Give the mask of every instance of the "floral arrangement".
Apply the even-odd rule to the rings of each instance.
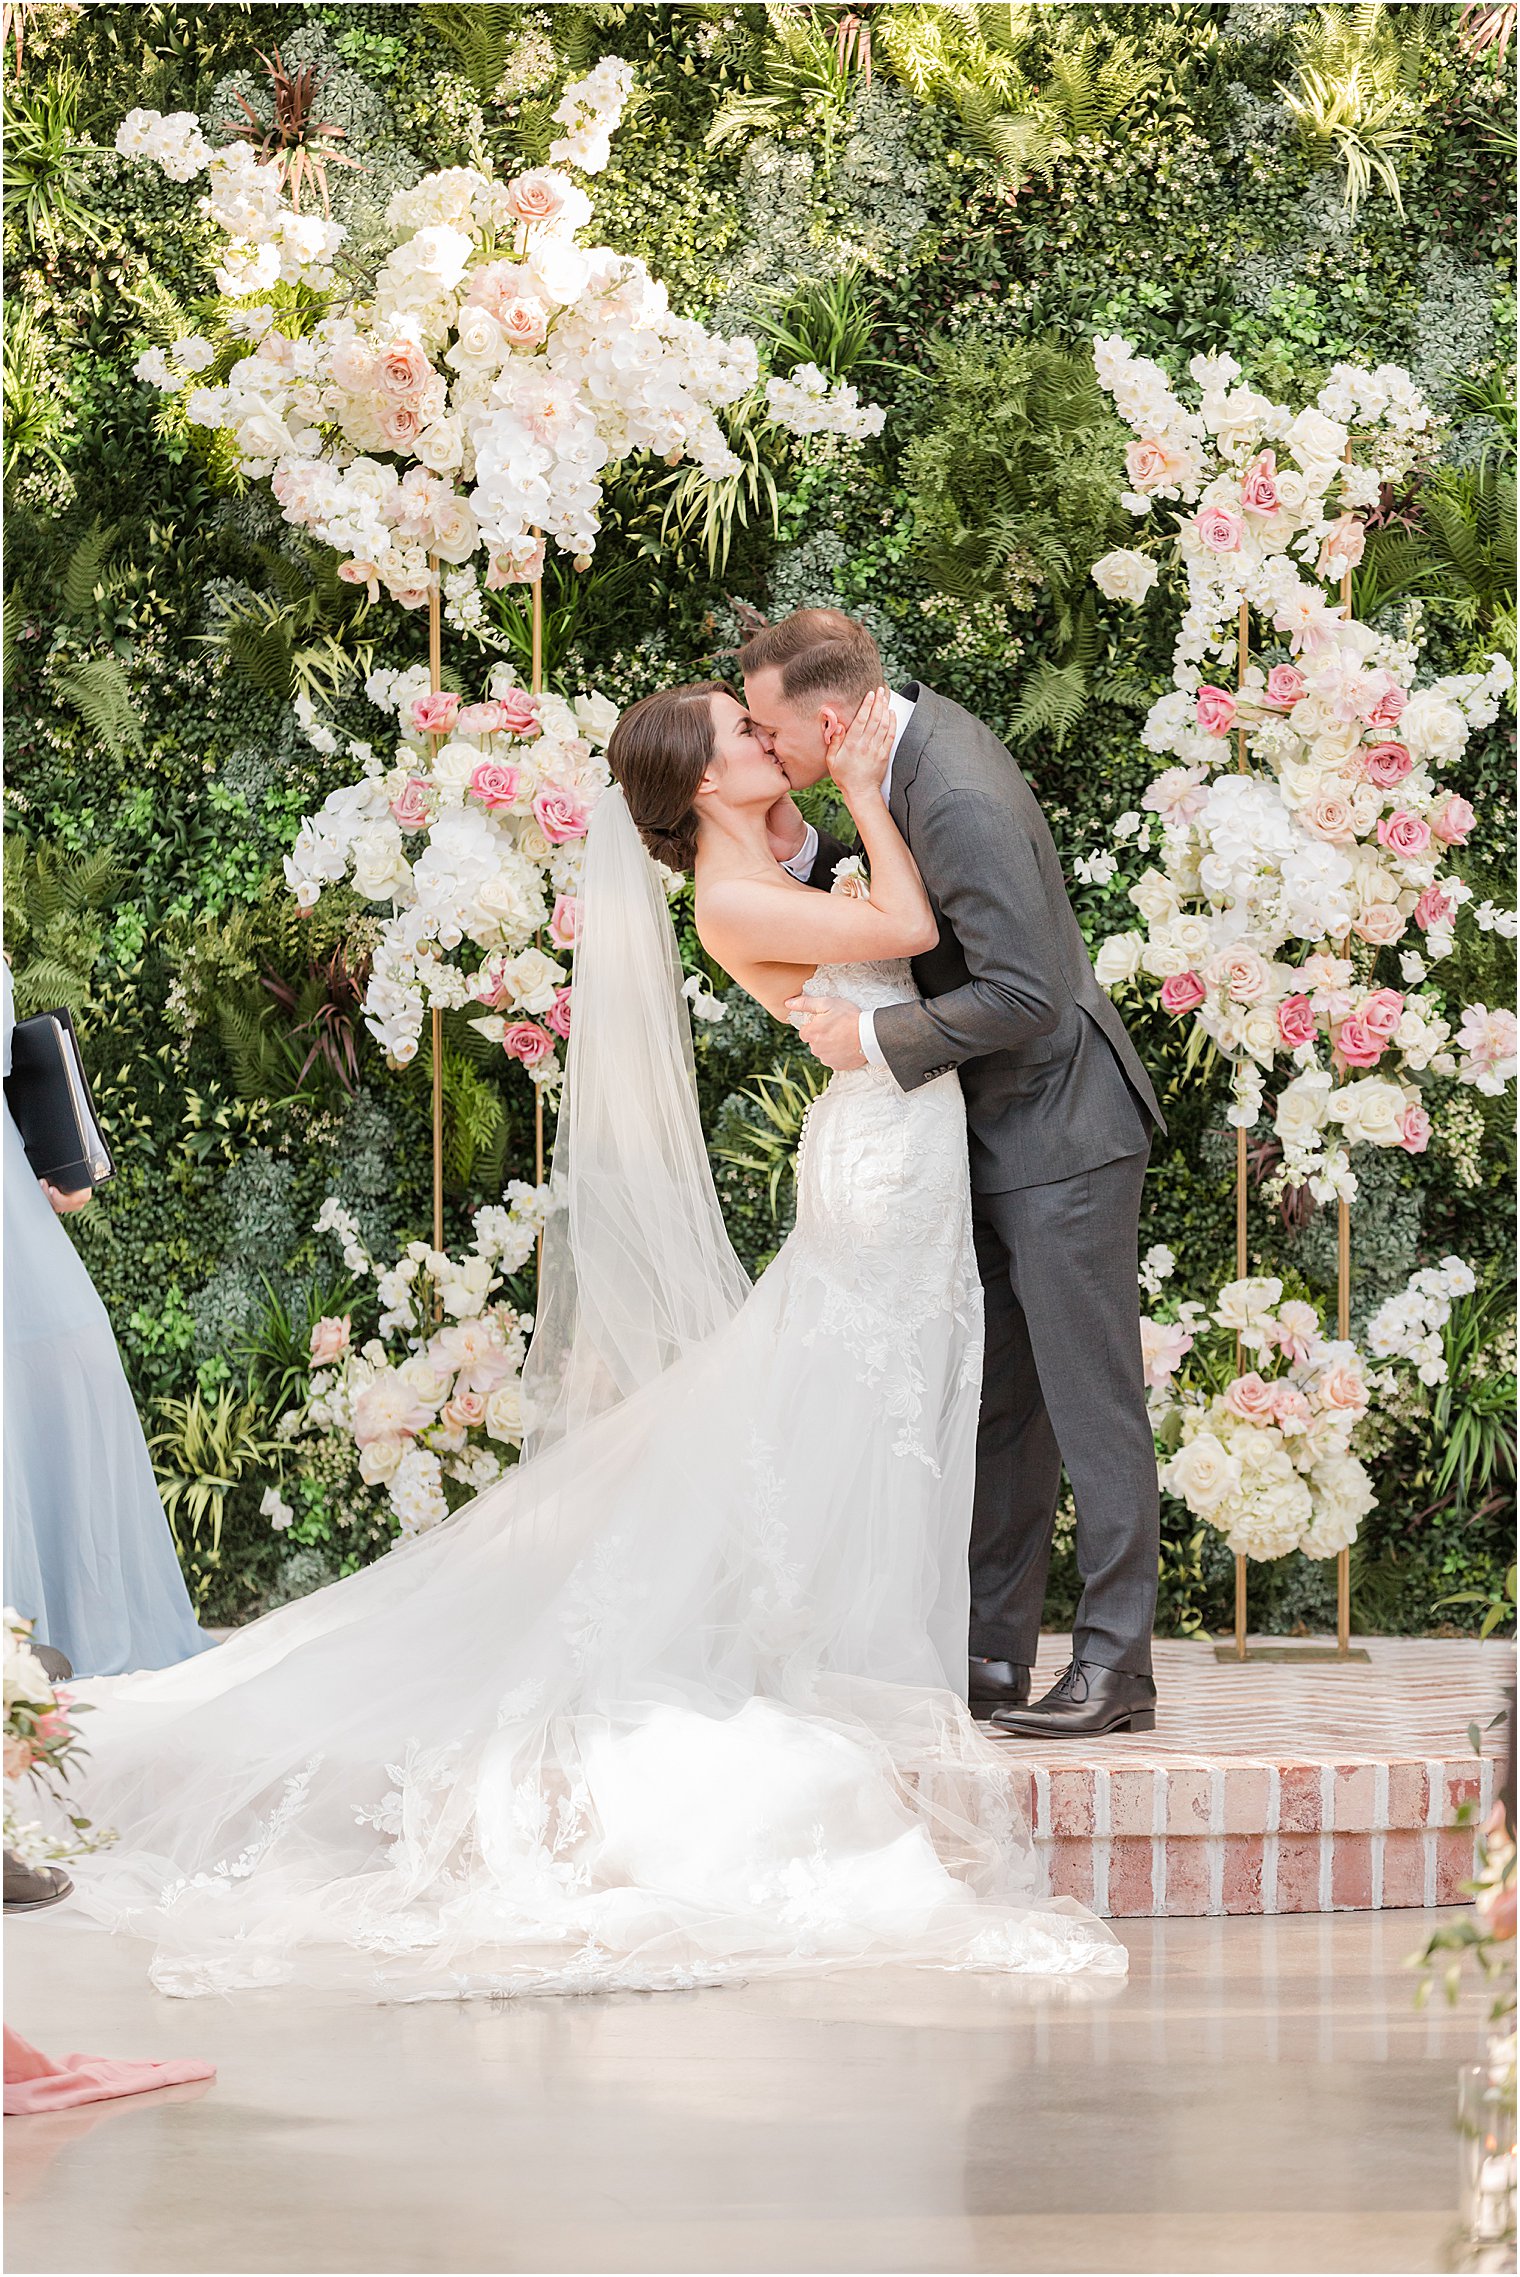
[[[603,752],[617,715],[603,697],[533,696],[516,684],[510,666],[496,665],[481,700],[465,703],[457,693],[431,691],[427,666],[372,672],[365,692],[396,724],[388,755],[357,739],[348,750],[364,771],[359,780],[331,792],[319,811],[304,821],[284,871],[301,910],[315,907],[325,884],[346,880],[366,900],[387,903],[365,997],[366,1025],[396,1065],[415,1057],[426,1009],[479,1003],[491,1011],[474,1022],[539,1084],[552,1084],[562,1070],[557,1048],[570,1032],[570,974],[540,944],[569,953],[576,939],[584,839],[592,811],[608,780]],[[325,749],[337,741],[330,729],[314,723],[307,731]]]
[[[1442,1331],[1451,1317],[1453,1302],[1474,1292],[1478,1283],[1470,1267],[1458,1257],[1447,1257],[1439,1266],[1416,1270],[1404,1290],[1386,1301],[1370,1319],[1366,1332],[1368,1351],[1377,1358],[1403,1361],[1412,1367],[1421,1383],[1431,1387],[1446,1380],[1449,1372]]]
[[[37,1785],[62,1805],[61,1790],[83,1751],[73,1719],[78,1712],[66,1692],[56,1689],[31,1646],[32,1624],[7,1607],[4,1611],[4,1769],[6,1784],[2,1834],[6,1849],[31,1865],[66,1858],[105,1846],[114,1836],[92,1826],[87,1818],[63,1811],[70,1834],[48,1830],[40,1822],[20,1819],[13,1799],[24,1779]]]
[[[757,388],[759,352],[751,338],[725,338],[671,312],[665,290],[639,259],[577,242],[593,213],[589,195],[564,168],[600,172],[633,83],[631,66],[607,58],[567,88],[554,117],[567,131],[550,145],[550,163],[503,181],[474,166],[437,171],[391,198],[372,276],[334,286],[343,226],[290,208],[280,171],[241,141],[213,149],[192,115],[133,110],[115,138],[121,155],[153,161],[175,180],[208,179],[201,207],[226,236],[214,279],[223,304],[211,321],[217,342],[193,334],[140,360],[137,376],[181,398],[188,423],[223,435],[242,474],[268,482],[287,519],[341,553],[340,575],[413,609],[426,603],[440,562],[454,569],[449,600],[467,623],[482,567],[488,588],[539,578],[547,539],[584,568],[597,545],[605,470],[637,451],[695,463],[713,480],[742,471],[715,414]],[[833,398],[805,372],[772,386],[771,417],[791,432],[875,432],[851,389]],[[201,375],[232,358],[220,381]]]
[[[476,1210],[471,1249],[458,1259],[414,1240],[393,1265],[381,1265],[369,1254],[353,1217],[332,1197],[322,1206],[316,1230],[336,1236],[349,1271],[371,1282],[380,1308],[376,1334],[356,1346],[352,1310],[316,1321],[310,1339],[311,1374],[304,1403],[281,1421],[280,1432],[290,1445],[298,1479],[321,1468],[320,1456],[335,1442],[352,1453],[364,1486],[382,1489],[402,1540],[427,1530],[499,1478],[522,1441],[523,1423],[520,1377],[532,1321],[498,1295],[506,1279],[526,1264],[542,1229],[549,1190],[513,1182],[503,1203]],[[289,1530],[297,1514],[283,1494],[271,1489],[263,1507],[277,1531]]]
[[[1312,406],[1296,412],[1248,388],[1231,356],[1195,356],[1196,409],[1181,402],[1165,373],[1116,335],[1095,341],[1098,378],[1131,429],[1124,504],[1139,517],[1172,500],[1188,595],[1174,650],[1174,687],[1151,707],[1141,739],[1167,765],[1142,798],[1159,831],[1160,859],[1129,890],[1146,928],[1104,942],[1098,972],[1107,987],[1152,978],[1167,1013],[1194,1020],[1234,1067],[1231,1122],[1250,1129],[1262,1115],[1266,1080],[1281,1059],[1291,1070],[1273,1110],[1288,1183],[1308,1183],[1319,1200],[1355,1193],[1348,1150],[1359,1142],[1423,1152],[1431,1130],[1420,1077],[1439,1074],[1496,1093],[1516,1074],[1516,1023],[1510,1011],[1466,1006],[1455,1034],[1430,974],[1451,952],[1470,888],[1446,866],[1477,825],[1474,809],[1440,779],[1514,684],[1506,659],[1416,688],[1416,645],[1355,620],[1329,592],[1363,557],[1366,514],[1428,447],[1432,414],[1405,371],[1338,364]],[[1104,594],[1136,603],[1157,583],[1156,561],[1128,547],[1101,558],[1092,574]],[[1275,644],[1227,689],[1207,669],[1235,665],[1242,607],[1271,629]],[[1397,986],[1373,968],[1404,941]]]
[[[1317,1308],[1285,1296],[1280,1279],[1252,1276],[1222,1286],[1213,1308],[1188,1300],[1141,1320],[1142,1348],[1152,1421],[1163,1456],[1160,1482],[1195,1515],[1222,1532],[1235,1554],[1269,1560],[1298,1549],[1315,1558],[1332,1556],[1351,1542],[1375,1499],[1370,1477],[1351,1445],[1373,1398],[1363,1358],[1354,1344],[1325,1338]],[[1204,1341],[1211,1326],[1227,1333],[1229,1344],[1210,1354]],[[1149,1258],[1153,1289],[1168,1268]],[[1238,1364],[1248,1354],[1255,1362],[1248,1370]]]

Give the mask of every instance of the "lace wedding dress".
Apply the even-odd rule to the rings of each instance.
[[[593,825],[544,1315],[534,1349],[535,1440],[528,1460],[445,1525],[179,1668],[92,1687],[83,1806],[122,1838],[76,1869],[82,1903],[98,1919],[152,1936],[154,1983],[180,1995],[294,1983],[357,1988],[376,1998],[678,1986],[885,1962],[1056,1975],[1123,1972],[1123,1948],[1070,1901],[1037,1901],[1029,1842],[1009,1801],[1011,1761],[966,1713],[967,1551],[981,1348],[962,1111],[953,1074],[904,1096],[884,1070],[837,1074],[810,1112],[799,1157],[797,1228],[751,1291],[726,1245],[701,1144],[669,917],[617,792]],[[906,965],[821,969],[810,986],[870,1006],[911,993]]]

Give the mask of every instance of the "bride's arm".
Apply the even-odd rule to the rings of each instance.
[[[880,795],[892,743],[893,720],[887,691],[880,689],[867,698],[830,760],[830,770],[859,830],[871,873],[870,901],[800,888],[777,869],[771,877],[724,880],[698,895],[697,922],[703,945],[721,963],[803,966],[911,957],[925,952],[937,943],[937,927],[918,870]]]

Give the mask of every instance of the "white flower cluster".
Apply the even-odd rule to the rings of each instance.
[[[319,811],[304,820],[284,872],[301,910],[314,908],[325,885],[347,880],[362,899],[390,905],[372,961],[364,1008],[367,1027],[398,1066],[415,1057],[427,1008],[479,1004],[490,1012],[473,1023],[542,1085],[556,1080],[570,1017],[569,973],[537,945],[542,934],[561,952],[575,944],[585,831],[608,778],[603,752],[618,715],[603,697],[531,696],[498,664],[480,702],[430,690],[426,667],[375,671],[365,684],[372,702],[395,718],[397,734],[389,764],[364,743],[350,748],[365,770],[359,779],[330,793]]]
[[[568,85],[552,116],[567,132],[549,145],[550,164],[574,166],[586,173],[602,172],[610,160],[610,139],[619,124],[633,86],[633,67],[621,59],[606,57],[583,78]]]
[[[1366,1328],[1368,1348],[1376,1357],[1403,1360],[1413,1366],[1421,1383],[1432,1386],[1447,1380],[1448,1370],[1442,1334],[1456,1299],[1471,1294],[1476,1288],[1476,1276],[1463,1260],[1451,1255],[1437,1267],[1416,1270],[1403,1292],[1385,1301]]]
[[[842,381],[832,388],[826,374],[815,364],[805,363],[796,367],[789,377],[773,376],[766,384],[766,400],[772,414],[789,432],[799,436],[815,433],[832,433],[858,441],[881,433],[886,417],[881,407],[861,405],[856,387]]]
[[[326,290],[333,282],[332,262],[346,235],[342,226],[321,215],[297,212],[286,200],[280,166],[261,160],[252,145],[242,139],[215,148],[205,140],[192,113],[162,114],[140,109],[130,112],[118,130],[114,146],[121,156],[155,162],[169,178],[185,182],[205,173],[209,188],[198,204],[226,234],[227,246],[214,276],[218,292],[232,300],[246,299],[280,284]]]
[[[435,559],[452,567],[451,611],[471,622],[470,584],[482,568],[488,588],[538,577],[546,539],[585,567],[597,543],[605,469],[635,452],[694,461],[711,480],[737,474],[739,464],[714,414],[757,385],[757,346],[677,316],[642,260],[576,242],[593,212],[586,191],[555,165],[501,181],[473,167],[448,168],[393,196],[386,213],[392,240],[367,283],[332,300],[326,312],[225,325],[229,334],[256,342],[218,386],[191,386],[195,368],[146,358],[141,375],[158,387],[184,385],[190,423],[226,432],[245,475],[269,481],[287,520],[341,553],[341,575],[413,608],[427,602]],[[245,302],[282,284],[326,294],[342,229],[287,205],[278,174],[241,141],[213,151],[155,113],[134,112],[117,137],[121,152],[211,176],[204,207],[228,235],[216,285],[226,298]],[[633,84],[630,66],[609,58],[568,89],[555,115],[567,131],[552,148],[562,162],[596,172]],[[851,388],[830,396],[820,373],[822,397],[794,384],[801,432],[877,432],[883,415],[861,409]]]
[[[1469,887],[1443,866],[1478,823],[1473,807],[1439,779],[1513,686],[1507,660],[1414,690],[1414,650],[1344,614],[1331,588],[1360,560],[1380,483],[1402,477],[1431,422],[1411,379],[1396,367],[1337,366],[1313,407],[1295,413],[1246,387],[1228,355],[1192,359],[1199,408],[1184,406],[1163,371],[1115,336],[1094,343],[1099,378],[1132,428],[1125,502],[1138,516],[1174,500],[1189,598],[1175,645],[1173,689],[1151,707],[1141,741],[1167,764],[1141,800],[1160,828],[1160,861],[1129,889],[1145,927],[1103,943],[1097,965],[1107,987],[1150,977],[1168,1014],[1196,1019],[1234,1067],[1233,1123],[1249,1129],[1263,1112],[1266,1078],[1280,1058],[1294,1069],[1274,1118],[1290,1181],[1308,1180],[1319,1198],[1355,1192],[1346,1150],[1357,1142],[1424,1150],[1431,1130],[1415,1077],[1428,1071],[1499,1089],[1516,1050],[1512,1019],[1472,1007],[1465,1059],[1457,1060],[1440,998],[1373,984],[1376,956],[1415,930],[1422,948],[1403,953],[1403,978],[1418,983],[1450,952]],[[1204,676],[1210,663],[1235,666],[1242,606],[1268,627],[1283,660],[1247,668],[1242,685],[1227,689]],[[1105,594],[1139,601],[1156,581],[1150,557],[1124,548],[1098,562],[1093,574]],[[1099,854],[1078,873],[1096,879]]]
[[[1273,1277],[1253,1277],[1224,1285],[1212,1311],[1200,1304],[1180,1304],[1173,1319],[1143,1318],[1142,1341],[1153,1422],[1162,1443],[1173,1450],[1160,1467],[1161,1483],[1194,1513],[1225,1535],[1233,1552],[1262,1560],[1300,1549],[1312,1557],[1327,1557],[1349,1544],[1375,1499],[1368,1472],[1352,1451],[1353,1433],[1372,1403],[1365,1363],[1354,1344],[1324,1338],[1318,1311],[1309,1303],[1283,1299],[1283,1284]],[[1235,1375],[1222,1392],[1210,1391],[1207,1374],[1192,1382],[1181,1371],[1211,1321],[1257,1359],[1256,1367]]]
[[[496,1295],[504,1279],[525,1264],[543,1227],[549,1190],[513,1182],[501,1204],[476,1212],[473,1247],[459,1260],[418,1240],[389,1268],[365,1258],[382,1307],[378,1334],[354,1351],[350,1316],[340,1315],[318,1321],[311,1336],[312,1373],[299,1427],[301,1434],[349,1439],[357,1450],[360,1475],[371,1486],[383,1486],[402,1540],[428,1529],[449,1515],[448,1481],[472,1494],[491,1484],[505,1466],[499,1449],[518,1446],[523,1430],[520,1375],[532,1322]],[[318,1219],[318,1230],[338,1231],[349,1266],[362,1251],[347,1213],[330,1198]],[[276,1529],[290,1525],[290,1508],[276,1495],[266,1496],[266,1511]]]

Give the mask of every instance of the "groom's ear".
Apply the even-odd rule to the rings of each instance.
[[[835,744],[842,738],[848,727],[849,721],[840,705],[832,703],[826,703],[820,706],[818,716],[825,752],[830,752]]]

